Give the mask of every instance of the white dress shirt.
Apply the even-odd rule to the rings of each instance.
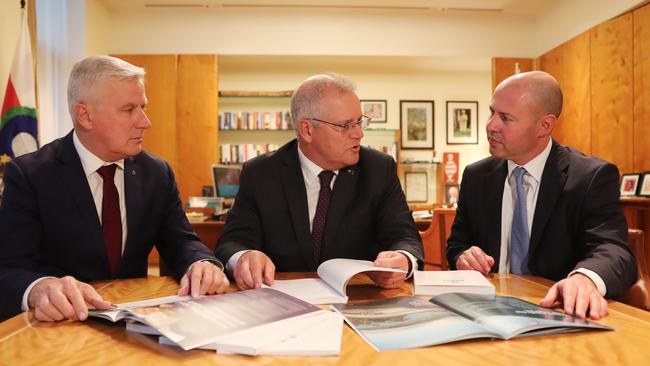
[[[316,212],[320,189],[320,183],[319,174],[324,170],[305,156],[298,145],[298,154],[307,195],[308,213],[309,216],[310,232],[313,225],[313,220]],[[228,261],[227,269],[234,269],[239,259],[247,250],[243,250],[234,254]],[[417,268],[417,259],[407,251],[399,250],[397,251],[403,253],[408,257],[411,262],[411,273],[406,274],[410,277],[414,269]],[[334,170],[334,176],[330,184],[330,188],[333,189],[339,170]]]
[[[501,234],[500,260],[498,265],[499,273],[506,274],[510,272],[510,234],[512,223],[514,204],[516,198],[515,179],[512,173],[517,166],[514,162],[507,160],[508,172],[504,186],[502,201]],[[526,197],[527,218],[529,233],[531,233],[533,220],[544,168],[552,147],[552,141],[549,137],[549,141],[546,147],[540,154],[524,165],[522,166],[526,171],[523,178]],[[606,287],[604,282],[598,274],[586,268],[578,268],[570,273],[569,276],[577,272],[584,274],[592,280],[603,297],[606,292]]]

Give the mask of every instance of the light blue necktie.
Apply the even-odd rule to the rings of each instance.
[[[528,226],[526,200],[526,195],[523,183],[523,177],[527,171],[522,167],[516,167],[513,172],[515,179],[517,197],[515,203],[512,221],[510,247],[510,272],[514,274],[528,274],[529,272],[527,264],[528,260],[528,251],[530,238]]]

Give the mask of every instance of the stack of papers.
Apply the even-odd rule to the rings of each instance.
[[[414,271],[414,278],[415,295],[437,295],[447,293],[470,293],[488,295],[496,295],[495,287],[487,279],[484,275],[477,271],[471,270],[457,270],[453,271]]]
[[[128,320],[127,330],[140,333],[159,336],[161,343],[177,345],[185,350],[200,348],[214,349],[221,353],[240,353],[250,355],[262,354],[307,355],[335,355],[340,353],[341,336],[343,320],[337,314],[324,311],[313,305],[273,289],[256,289],[231,293],[195,298],[174,296],[118,305],[113,309],[104,311],[94,310],[89,311],[89,315],[115,321],[122,319]]]

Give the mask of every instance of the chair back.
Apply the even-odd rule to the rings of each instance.
[[[446,243],[451,231],[451,226],[455,217],[456,210],[452,208],[434,208],[431,223],[426,231],[420,231],[420,235],[422,240],[424,250],[425,262],[424,270],[447,270],[449,267],[445,257]]]
[[[642,230],[634,229],[628,229],[630,247],[636,259],[638,274],[637,282],[624,293],[620,300],[626,304],[646,310],[650,310],[650,281],[648,269],[646,261],[646,257],[644,245],[644,233]]]

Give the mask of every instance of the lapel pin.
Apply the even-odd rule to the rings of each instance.
[[[134,170],[131,171],[132,176],[136,176],[136,171]]]
[[[347,172],[347,174],[354,176],[355,174],[354,170],[352,169],[348,169]]]

